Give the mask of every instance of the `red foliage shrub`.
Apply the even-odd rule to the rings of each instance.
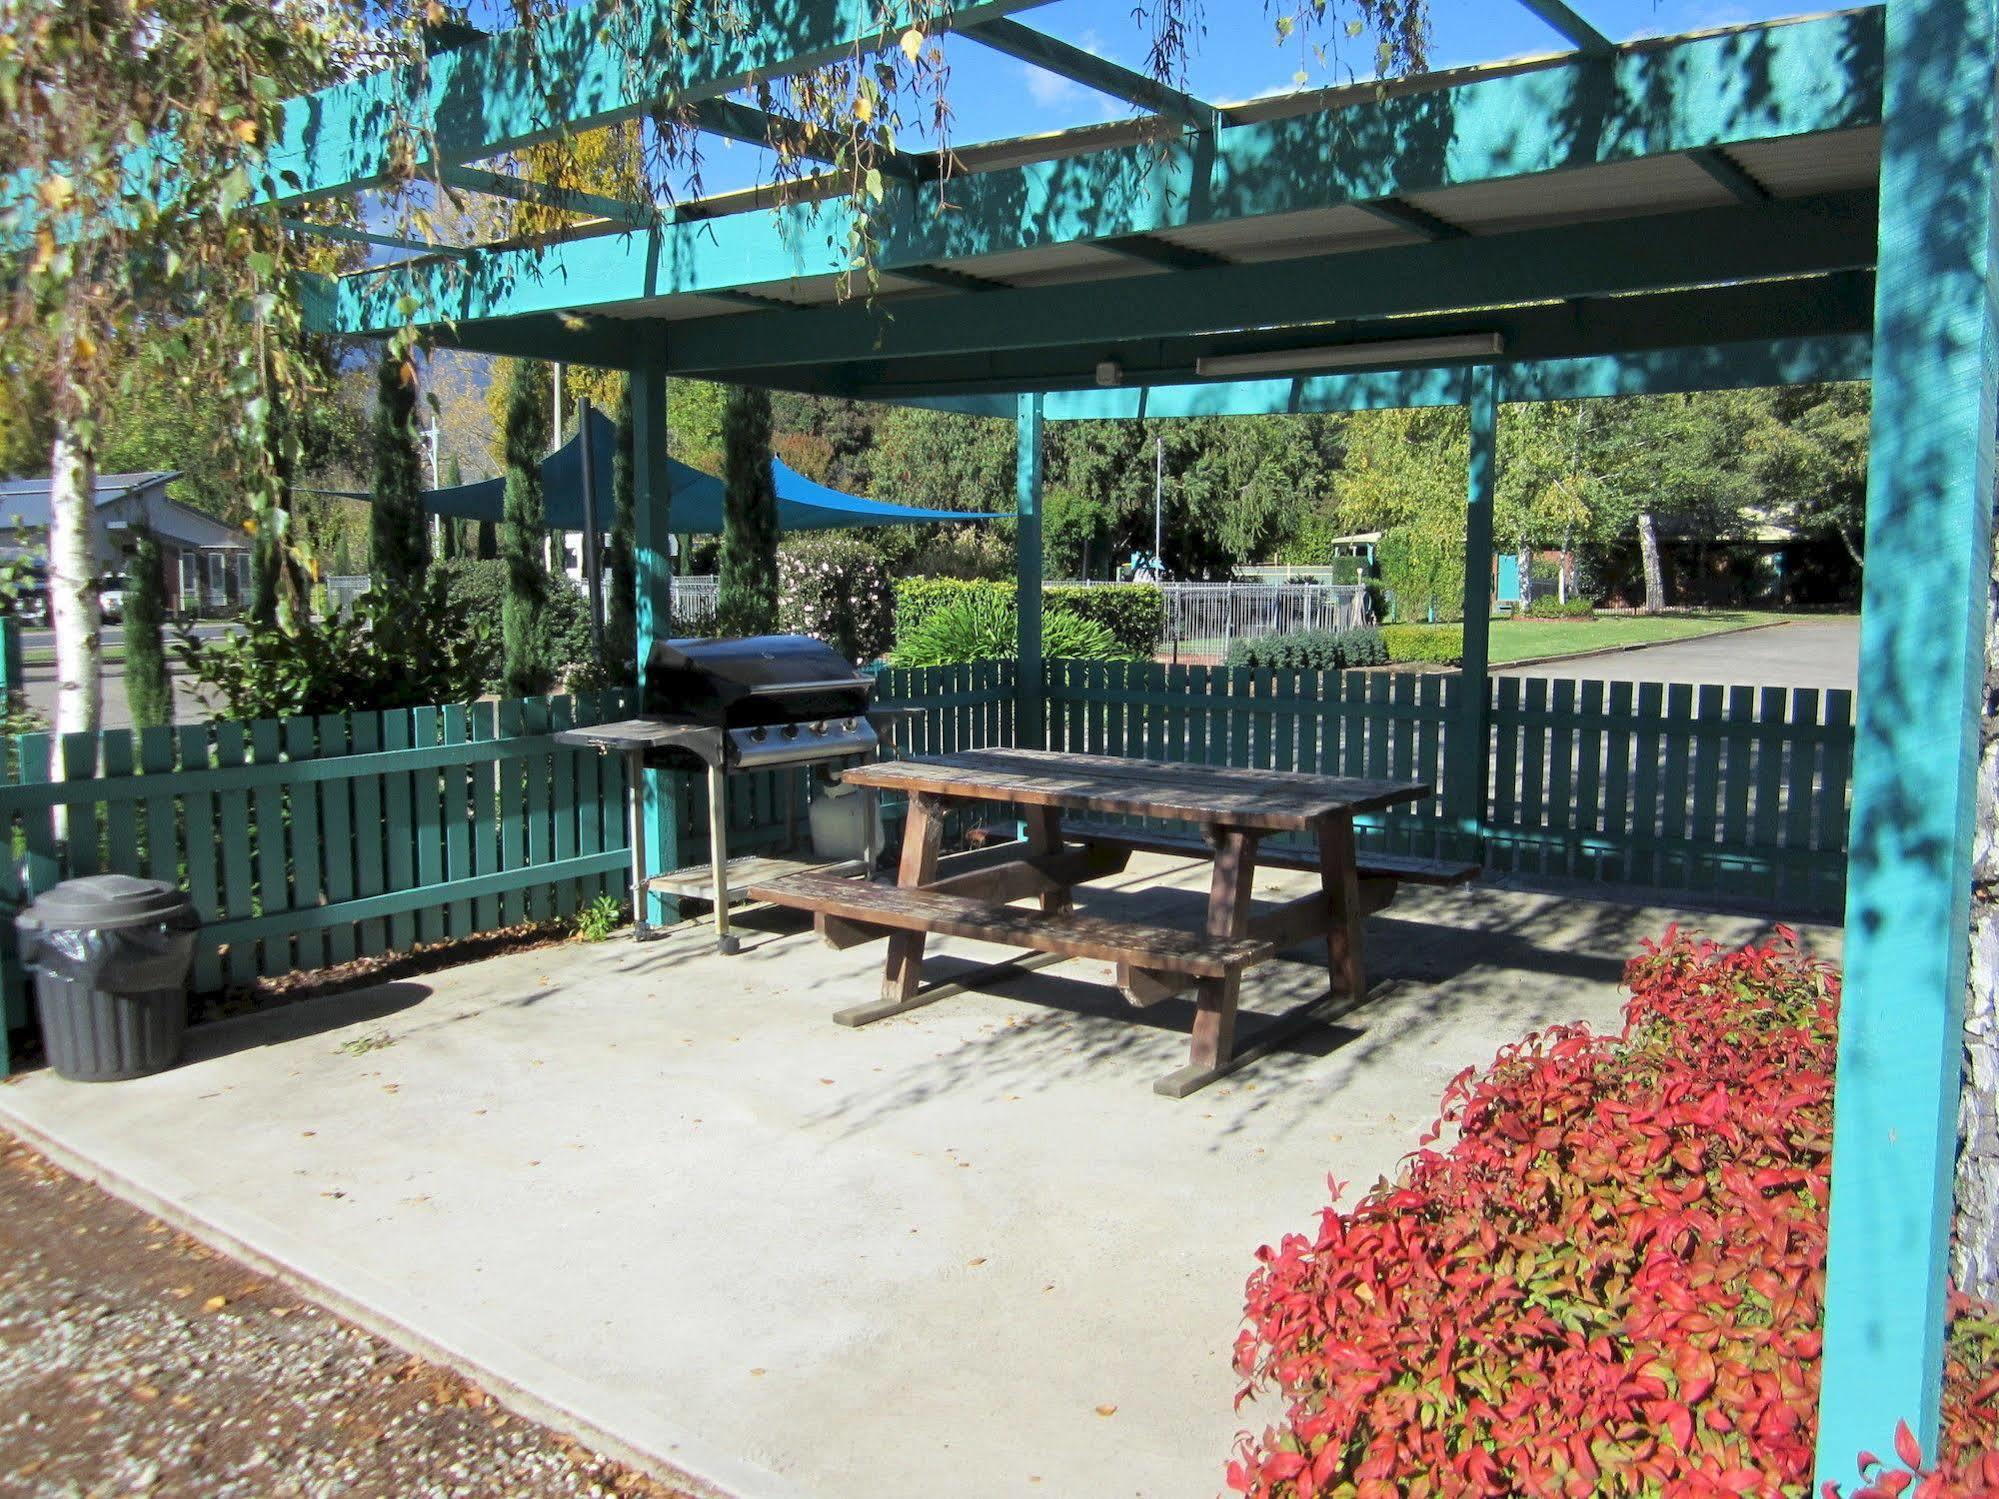
[[[1670,931],[1629,965],[1625,1032],[1606,1038],[1577,1025],[1535,1034],[1454,1080],[1426,1145],[1349,1211],[1328,1207],[1316,1233],[1260,1249],[1236,1356],[1245,1398],[1271,1390],[1285,1405],[1282,1425],[1241,1439],[1228,1484],[1258,1499],[1445,1495],[1768,1494],[1809,1492],[1820,1345],[1838,977],[1832,967],[1800,955],[1793,941],[1729,952]],[[1984,1492],[1973,1478],[1999,1424],[1993,1368],[1999,1328],[1966,1310],[1954,1323],[1953,1399],[1937,1496]]]

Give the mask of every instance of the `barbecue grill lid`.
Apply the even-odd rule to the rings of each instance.
[[[857,688],[873,685],[843,657],[820,640],[800,635],[775,635],[730,639],[681,639],[661,641],[654,646],[652,664],[669,671],[686,671],[706,676],[715,684],[746,690],[837,684]]]

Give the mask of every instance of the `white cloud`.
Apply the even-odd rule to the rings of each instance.
[[[1021,66],[1025,78],[1028,95],[1035,104],[1045,108],[1057,106],[1077,98],[1084,93],[1082,87],[1073,81],[1024,62]]]

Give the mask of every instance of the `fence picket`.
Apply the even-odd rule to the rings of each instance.
[[[387,840],[383,797],[384,777],[370,774],[353,781],[356,838],[356,898],[365,898],[382,893],[386,887]],[[382,713],[356,713],[350,720],[350,738],[355,755],[375,753],[383,749]],[[357,944],[362,955],[378,955],[388,950],[388,925],[382,918],[372,918],[359,923]]]
[[[288,886],[285,832],[287,789],[276,783],[258,785],[252,793],[256,839],[254,862],[259,909],[265,913],[292,908],[293,903]],[[277,763],[282,757],[283,727],[275,720],[252,721],[248,730],[253,761],[259,764]],[[283,938],[266,938],[260,945],[258,968],[264,974],[284,973],[294,967],[290,959],[291,942]]]
[[[220,791],[216,799],[222,858],[224,900],[223,913],[228,918],[247,917],[257,913],[252,860],[250,793],[233,784],[238,778],[219,777]],[[244,724],[226,721],[216,724],[215,765],[222,770],[238,767],[248,763],[248,736]],[[246,985],[258,976],[258,942],[253,940],[230,943],[227,968],[232,982]]]
[[[185,827],[186,887],[204,923],[219,920],[224,913],[218,886],[218,833],[214,797],[205,790],[191,791],[183,800]],[[211,762],[206,725],[190,725],[179,730],[180,762],[182,771],[204,770]],[[221,986],[222,967],[219,956],[205,944],[198,949],[192,981],[198,990],[211,991]]]
[[[353,898],[355,891],[355,859],[352,803],[354,784],[348,780],[322,782],[317,789],[320,825],[324,896],[328,904],[337,905]],[[343,758],[349,753],[349,719],[341,714],[320,715],[316,724],[316,754],[323,758]],[[328,960],[336,965],[350,961],[357,954],[357,933],[351,924],[332,928],[325,937]]]
[[[303,910],[321,905],[323,892],[320,803],[315,786],[295,785],[290,798],[291,907]],[[286,757],[293,762],[316,759],[319,754],[315,720],[310,717],[289,718],[283,725]],[[308,928],[296,934],[296,963],[300,969],[313,969],[325,965],[325,934]],[[268,839],[276,830],[267,827],[261,831]],[[284,971],[277,968],[267,968],[267,972]],[[273,945],[282,949],[282,941]]]
[[[411,786],[415,873],[416,885],[427,890],[441,885],[445,877],[441,773],[435,770],[411,775]],[[411,713],[412,744],[421,750],[441,744],[440,714],[435,707],[419,707]],[[442,941],[448,932],[446,908],[426,905],[417,915],[418,940],[427,943]]]
[[[408,891],[415,885],[415,790],[410,773],[397,773],[383,777],[384,814],[386,831],[386,890],[392,892]],[[412,748],[412,721],[407,709],[383,713],[381,721],[383,748],[387,752]],[[391,951],[407,951],[416,941],[415,915],[406,909],[391,916],[388,923],[388,944]]]
[[[471,767],[472,807],[472,869],[475,877],[489,875],[501,869],[498,781],[500,768],[496,762],[479,761]],[[471,735],[474,743],[488,743],[498,738],[495,704],[482,701],[471,706]],[[474,920],[479,931],[494,930],[501,921],[501,901],[497,895],[480,895],[474,902]],[[616,767],[616,785],[622,790],[623,755],[608,757]]]

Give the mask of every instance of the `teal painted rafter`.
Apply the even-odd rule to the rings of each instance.
[[[1772,196],[1768,190],[1721,149],[1717,147],[1688,152],[1689,159],[1716,182],[1734,195],[1739,201],[1752,204],[1768,201]]]
[[[463,257],[472,252],[463,247],[432,243],[409,237],[365,230],[343,225],[320,223],[288,216],[283,221],[284,227],[292,231],[344,243],[414,252],[422,256]]]
[[[1195,138],[1199,149],[1139,144],[953,179],[944,213],[937,184],[892,184],[877,228],[882,269],[1239,220],[1770,138],[1874,125],[1879,119],[1880,12],[1873,9],[1688,39],[1621,54],[1608,63],[1570,59],[1430,90],[1361,99],[1330,111],[1229,126]],[[812,222],[814,205],[791,205],[775,215],[739,214],[637,234],[588,237],[541,249],[495,252],[454,280],[421,271],[343,283],[331,331],[364,332],[398,325],[400,298],[413,295],[428,319],[506,316],[592,305],[843,272],[848,252]],[[1750,98],[1739,85],[1746,59],[1753,60],[1759,85]]]
[[[1211,126],[1220,114],[1216,107],[1147,75],[1127,68],[1010,19],[1002,18],[961,27],[971,38],[998,51],[1112,97],[1201,129]]]
[[[760,79],[806,71],[854,52],[891,44],[916,19],[936,29],[961,28],[1029,8],[1045,0],[975,0],[942,10],[908,0],[819,0],[812,4],[755,7],[748,22],[673,53],[658,40],[683,22],[673,0],[638,0],[615,9],[612,23],[598,6],[566,7],[540,19],[532,32],[513,27],[429,59],[426,67],[383,70],[290,102],[270,160],[279,180],[270,197],[285,203],[359,191],[386,183],[398,144],[389,126],[401,119],[415,141],[434,141],[438,159],[447,164],[479,160],[552,138],[564,130],[587,130],[638,116],[663,103],[721,98]],[[633,56],[661,57],[652,68],[634,67]]]
[[[1856,194],[1626,219],[1511,234],[1177,273],[1172,296],[1161,296],[1156,277],[1136,276],[987,293],[924,305],[921,316],[883,317],[881,308],[857,302],[790,313],[777,320],[749,314],[676,323],[664,357],[669,374],[714,376],[730,369],[1047,348],[1277,327],[1320,327],[1349,320],[1656,290],[1705,283],[1807,274],[1868,266],[1875,253],[1873,194]],[[1210,353],[1235,352],[1224,338]]]
[[[730,139],[757,146],[780,145],[790,153],[809,160],[830,163],[839,161],[843,143],[834,133],[810,123],[782,117],[731,99],[706,99],[687,107],[695,127]],[[884,173],[913,181],[927,171],[934,176],[937,168],[920,158],[896,150],[880,150],[875,157]]]
[[[1205,269],[1231,264],[1227,257],[1202,249],[1184,246],[1149,235],[1132,235],[1097,241],[1093,248],[1110,252],[1131,260],[1172,270]]]
[[[1429,240],[1457,239],[1467,237],[1464,229],[1403,200],[1392,198],[1354,205],[1382,221],[1418,234]]]
[[[1562,0],[1519,0],[1524,7],[1566,38],[1583,54],[1593,56],[1608,56],[1617,50],[1613,42]]]
[[[897,267],[893,273],[898,278],[954,291],[983,293],[1008,289],[1005,283],[977,275],[952,267],[913,265]]]
[[[652,225],[655,213],[651,206],[578,190],[565,189],[485,169],[448,165],[438,173],[444,186],[567,212],[598,216],[637,228]]]

